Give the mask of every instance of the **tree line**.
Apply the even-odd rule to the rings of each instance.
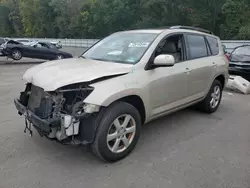
[[[245,40],[250,38],[250,23],[249,19],[250,11],[250,0],[0,0],[0,36],[17,37],[37,37],[48,38],[52,37],[61,38],[101,38],[113,32],[122,30],[144,28],[153,28],[177,25],[186,25],[200,27],[212,31],[223,39],[241,39]]]

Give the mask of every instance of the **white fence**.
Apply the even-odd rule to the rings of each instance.
[[[81,47],[88,48],[92,46],[94,44],[100,40],[98,39],[63,39],[47,38],[11,38],[15,40],[22,39],[24,39],[34,41],[48,42],[52,42],[52,41],[56,42],[60,41],[62,45],[62,46],[67,47]]]
[[[250,45],[250,41],[246,40],[248,41],[236,40],[225,40],[221,42],[226,46],[226,48],[227,52],[231,52],[234,48],[242,45]]]
[[[47,41],[45,42],[52,41],[60,41],[64,47],[81,47],[88,48],[100,40],[98,39],[64,39],[44,38],[24,38],[30,40]],[[250,41],[231,40],[230,40],[224,40],[221,42],[225,45],[228,52],[231,52],[235,47],[243,45],[248,44],[250,45]],[[25,39],[23,38],[12,38],[15,39]]]

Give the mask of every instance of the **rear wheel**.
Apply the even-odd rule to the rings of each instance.
[[[207,113],[211,113],[215,112],[218,108],[221,102],[222,92],[222,85],[220,81],[219,80],[215,80],[212,85],[205,99],[199,104],[198,103],[198,108],[202,111]]]
[[[11,55],[14,60],[18,60],[22,59],[22,53],[19,49],[15,49],[13,50]]]
[[[99,122],[97,122],[99,126],[97,130],[95,139],[92,145],[92,150],[96,156],[105,161],[114,162],[122,159],[128,155],[134,148],[140,136],[141,120],[139,113],[135,107],[127,103],[122,102],[118,102],[107,108]]]

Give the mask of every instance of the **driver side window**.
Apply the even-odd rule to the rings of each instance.
[[[175,59],[175,63],[178,63],[184,61],[184,50],[183,35],[176,35],[168,37],[165,40],[161,41],[161,42],[157,48],[155,53],[155,57],[159,56],[157,55],[163,55],[161,54],[168,55],[172,55]]]

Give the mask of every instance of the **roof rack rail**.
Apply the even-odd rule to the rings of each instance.
[[[208,30],[196,27],[190,26],[184,26],[178,25],[180,26],[171,26],[170,29],[185,29],[198,31],[210,34],[214,35],[212,34],[214,33]]]

